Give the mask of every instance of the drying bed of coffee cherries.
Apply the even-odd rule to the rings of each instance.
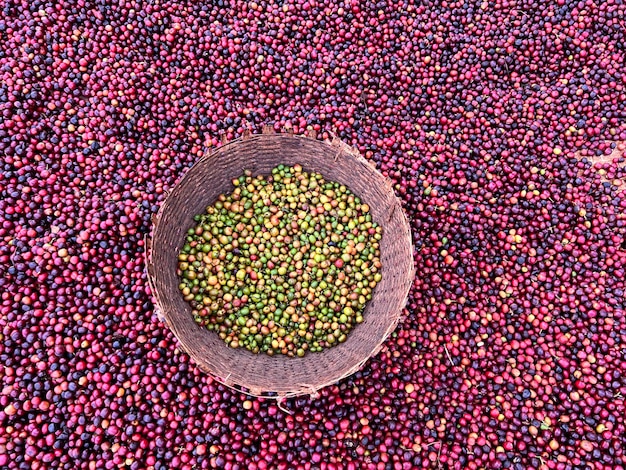
[[[181,2],[4,0],[0,8],[0,467],[12,469],[224,469],[619,468],[626,466],[624,425],[626,384],[624,144],[626,137],[626,5],[616,0],[386,2],[380,1]],[[335,136],[355,147],[392,180],[412,225],[417,273],[403,320],[383,349],[356,374],[311,396],[279,400],[251,398],[218,383],[196,368],[155,313],[144,271],[145,239],[160,203],[182,172],[210,147],[267,126],[296,133],[315,132],[320,139]]]

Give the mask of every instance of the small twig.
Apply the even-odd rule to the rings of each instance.
[[[444,344],[443,346],[448,359],[452,366],[454,367],[455,365],[449,352],[446,345]]]
[[[437,460],[438,468],[443,468],[442,463],[441,465],[440,457],[442,449],[442,444],[440,444],[437,456]]]
[[[435,441],[428,444],[425,444],[425,447],[428,448],[432,446],[432,445],[439,444],[441,445],[441,441]]]
[[[537,457],[541,463],[541,466],[544,467],[546,466],[546,462],[543,458],[543,457],[539,455],[535,455],[536,459]]]
[[[285,398],[281,398],[283,399],[277,400],[277,405],[279,409],[287,414],[292,415],[293,413],[293,412],[287,409],[282,405],[285,400]]]
[[[436,441],[426,445],[425,447],[429,448],[431,446],[436,444],[440,444],[439,445],[437,456],[437,460],[438,468],[443,468],[441,463],[440,461],[440,457],[442,449],[443,444],[442,441]]]

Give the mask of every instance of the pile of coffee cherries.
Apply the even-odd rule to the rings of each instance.
[[[0,5],[0,467],[12,469],[409,469],[420,468],[515,469],[624,468],[626,424],[626,202],[623,144],[626,139],[626,5],[620,0],[364,1],[275,0],[190,2],[121,0],[5,0]],[[209,149],[249,132],[260,133],[266,125],[277,131],[337,138],[354,147],[392,181],[412,226],[416,275],[403,320],[383,348],[360,371],[312,396],[277,400],[253,398],[220,385],[196,367],[155,312],[145,273],[145,243],[160,204],[183,172]]]
[[[267,179],[262,175],[254,177],[248,172],[233,181],[233,194],[219,196],[217,202],[207,208],[206,213],[195,217],[198,224],[190,229],[179,257],[178,275],[182,277],[180,287],[185,299],[191,304],[196,321],[214,331],[232,348],[244,347],[254,353],[280,354],[302,357],[308,351],[317,352],[345,341],[352,328],[363,321],[363,311],[382,275],[379,247],[383,229],[372,220],[368,207],[344,185],[325,180],[320,173],[306,173],[299,164],[290,168],[279,164]]]

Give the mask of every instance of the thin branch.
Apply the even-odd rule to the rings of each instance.
[[[456,366],[452,359],[452,358],[448,350],[446,345],[444,343],[444,349],[446,354],[449,361],[453,367]]]

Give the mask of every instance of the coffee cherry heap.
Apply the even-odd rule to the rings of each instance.
[[[309,469],[408,469],[422,468],[513,469],[626,468],[626,308],[626,172],[624,168],[626,132],[626,4],[621,0],[491,1],[226,0],[204,1],[4,0],[0,8],[0,467],[12,469]],[[196,367],[155,312],[145,274],[144,241],[161,202],[183,172],[210,148],[266,126],[326,139],[334,135],[356,149],[390,179],[402,200],[414,235],[416,277],[403,320],[381,350],[356,374],[320,391],[318,398],[301,397],[283,401],[251,398],[217,383]]]
[[[197,227],[190,229],[179,257],[180,290],[191,305],[195,321],[214,331],[232,348],[244,347],[254,353],[280,354],[302,357],[307,351],[318,352],[344,341],[355,325],[363,322],[363,311],[376,285],[382,278],[378,247],[383,229],[371,219],[368,206],[343,185],[325,180],[321,174],[304,172],[301,166],[287,167],[279,164],[266,179],[262,174],[254,178],[249,171],[233,181],[233,194],[219,196],[215,204],[207,208],[206,214],[196,216]]]

